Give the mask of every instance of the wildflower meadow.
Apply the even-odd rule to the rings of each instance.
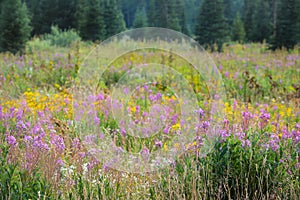
[[[93,91],[84,98],[75,98],[74,94],[85,96],[75,90],[80,72],[85,66],[85,58],[95,45],[77,41],[69,47],[59,47],[46,44],[37,38],[30,41],[26,47],[26,54],[21,55],[6,53],[0,54],[0,182],[0,199],[171,199],[299,199],[300,195],[300,81],[300,55],[297,49],[292,51],[280,50],[273,52],[267,51],[265,44],[230,44],[224,47],[224,52],[209,53],[221,78],[225,93],[223,98],[219,101],[218,112],[223,114],[213,118],[210,112],[213,107],[205,78],[195,72],[192,67],[181,58],[160,50],[133,51],[112,62],[110,67],[103,72],[103,80],[97,81],[91,73],[85,84],[79,84],[85,91]],[[143,83],[143,71],[138,71],[134,89],[129,93],[130,88],[121,87],[123,96],[117,101],[113,101],[114,93],[112,87],[124,80],[124,75],[138,63],[140,68],[147,67],[143,62],[172,66],[181,75],[195,95],[197,109],[191,111],[197,118],[188,129],[187,121],[179,110],[185,104],[172,87],[182,80],[170,70],[157,75],[151,83]],[[114,143],[105,143],[100,150],[111,156],[107,151],[136,153],[140,156],[139,160],[149,160],[152,152],[169,152],[173,149],[185,149],[156,170],[135,171],[135,162],[127,163],[133,171],[117,170],[120,163],[97,158],[97,148],[91,148],[90,144],[100,144],[106,137]],[[184,135],[187,130],[191,129],[192,139],[184,145],[180,141],[170,142],[178,135]],[[87,133],[96,131],[97,135],[81,134],[82,129]],[[158,166],[165,161],[161,159],[153,166]],[[77,124],[81,119],[85,119],[85,123]],[[114,51],[106,48],[108,55]],[[126,110],[126,115],[122,114],[121,110]],[[143,128],[143,124],[148,124],[147,128]],[[95,84],[95,88],[88,88]],[[138,137],[137,132],[143,134]]]

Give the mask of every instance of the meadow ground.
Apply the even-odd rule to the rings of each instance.
[[[209,137],[214,122],[209,113],[211,108],[208,91],[205,83],[199,74],[194,73],[192,68],[180,59],[158,51],[155,55],[148,56],[139,52],[133,52],[115,61],[114,66],[104,73],[104,79],[95,93],[86,101],[79,102],[77,106],[92,108],[96,113],[91,120],[102,132],[101,137],[111,137],[118,147],[129,152],[141,152],[145,154],[156,150],[167,151],[171,148],[170,138],[184,130],[184,123],[178,111],[180,100],[166,85],[174,86],[177,82],[167,73],[152,86],[140,85],[125,106],[120,102],[111,105],[111,88],[133,64],[147,60],[171,66],[183,75],[197,96],[199,120],[196,124],[194,141],[185,145],[186,151],[170,163],[169,167],[150,173],[126,173],[111,169],[108,164],[94,157],[92,152],[83,145],[83,139],[78,132],[78,128],[74,122],[74,108],[72,86],[77,77],[85,57],[91,48],[91,44],[77,43],[68,48],[56,48],[41,44],[37,41],[31,41],[28,46],[26,55],[20,56],[0,53],[0,199],[300,199],[300,193],[300,66],[300,55],[298,50],[269,52],[263,44],[227,45],[222,53],[210,53],[222,77],[227,96],[222,101],[222,119],[218,119],[219,124],[217,134],[208,151],[203,152],[205,138]],[[166,127],[155,136],[145,139],[135,139],[127,134],[122,126],[122,122],[112,117],[111,110],[113,106],[118,107],[119,103],[126,107],[130,116],[136,124],[143,123],[153,115],[147,109],[151,105],[163,104],[167,108]],[[82,112],[83,117],[90,114]],[[85,136],[86,141],[92,139]],[[146,135],[150,130],[144,130]]]

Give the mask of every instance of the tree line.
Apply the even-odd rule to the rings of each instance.
[[[31,37],[46,34],[51,31],[51,26],[55,25],[63,30],[67,30],[71,29],[76,30],[83,40],[96,41],[101,41],[111,36],[127,29],[151,26],[169,28],[186,34],[194,38],[202,45],[206,48],[221,51],[223,44],[230,41],[245,42],[261,42],[266,41],[271,49],[283,48],[292,49],[298,43],[300,43],[300,0],[0,0],[0,26],[1,30],[0,37],[0,51],[10,51],[15,53],[23,49],[27,40]]]

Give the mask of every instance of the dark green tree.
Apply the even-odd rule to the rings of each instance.
[[[138,8],[136,12],[134,21],[133,26],[134,28],[147,27],[148,25],[148,20],[146,12],[145,7],[140,7],[142,8]]]
[[[297,16],[296,21],[296,32],[295,34],[297,43],[300,44],[300,0],[296,0],[296,12]]]
[[[185,10],[184,1],[180,0],[176,0],[175,3],[175,13],[177,14],[176,18],[177,17],[179,21],[180,31],[181,32],[185,34],[190,35],[186,21],[186,17]]]
[[[202,4],[203,0],[185,0],[184,3],[184,7],[186,22],[186,24],[188,31],[191,35],[195,33],[195,28],[198,23],[199,11]]]
[[[0,28],[1,29],[0,36],[0,51],[9,51],[13,53],[22,52],[25,48],[26,43],[29,38],[31,29],[30,25],[30,20],[28,16],[26,5],[19,0],[4,0],[1,5]]]
[[[104,6],[103,13],[106,30],[106,38],[107,38],[123,31],[127,28],[126,27],[123,15],[116,1],[117,0],[104,0]]]
[[[185,22],[181,22],[181,19],[183,17],[182,12],[178,12],[178,5],[179,7],[177,0],[167,0],[163,1],[159,0],[151,0],[150,3],[149,13],[148,17],[150,26],[152,26],[166,28],[172,29],[178,31],[182,31],[182,27],[180,26]],[[181,6],[181,10],[185,10],[182,8]]]
[[[67,29],[76,28],[76,15],[75,17],[76,10],[76,6],[77,0],[59,0],[58,3],[58,9],[57,13],[56,24],[59,28],[63,30]]]
[[[243,18],[247,41],[254,41],[255,39],[255,31],[254,33],[255,27],[255,17],[254,12],[257,8],[257,0],[245,0],[245,4],[244,11],[245,9],[244,13]]]
[[[137,9],[139,9],[143,7],[147,8],[146,0],[118,0],[118,2],[117,2],[120,9],[121,9],[124,16],[124,19],[126,23],[127,28],[128,27],[132,27],[134,23],[135,19],[135,14],[136,16]]]
[[[232,40],[235,41],[240,42],[238,43],[242,43],[246,40],[245,39],[246,34],[244,29],[244,25],[242,21],[239,13],[237,13],[236,17],[233,22],[232,29]]]
[[[260,0],[259,5],[254,11],[253,22],[254,23],[252,27],[253,28],[251,36],[252,37],[251,40],[255,42],[259,42],[261,43],[265,40],[269,41],[273,31],[272,28],[272,23],[273,19],[272,14],[273,11],[272,4],[270,1],[266,0]]]
[[[80,35],[84,40],[89,40],[94,41],[101,40],[105,39],[106,32],[106,28],[104,20],[104,13],[103,6],[104,6],[100,0],[81,0],[79,6],[76,8],[80,11],[77,16],[78,18],[78,27]]]
[[[297,42],[297,11],[296,0],[281,0],[279,7],[278,17],[277,18],[276,33],[275,37],[274,37],[270,48],[273,50],[280,48],[280,49],[284,47],[288,49],[288,50],[293,49]]]
[[[38,35],[51,32],[51,26],[57,24],[57,20],[56,22],[58,11],[59,11],[58,6],[58,1],[60,0],[40,0],[36,9],[36,13],[33,13],[32,20],[33,31],[35,35]]]
[[[157,23],[156,18],[156,9],[157,5],[156,4],[156,0],[150,0],[149,5],[148,18],[148,22],[149,26],[153,26],[152,27],[156,26]]]
[[[218,51],[222,51],[222,47],[224,43],[227,40],[228,36],[228,26],[226,22],[226,20],[224,16],[224,7],[223,0],[204,0],[204,1],[201,7],[199,15],[199,21],[195,31],[196,39],[198,42],[206,48],[210,47],[211,51],[215,51],[214,45],[217,44],[217,49]]]
[[[76,4],[78,0],[26,0],[29,9],[31,14],[33,30],[33,35],[38,35],[51,32],[51,25],[57,25],[61,29],[65,30],[66,29],[76,28]]]

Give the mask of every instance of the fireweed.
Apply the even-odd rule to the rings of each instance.
[[[11,65],[12,72],[0,73],[0,81],[6,88],[10,84],[19,84],[20,80],[27,80],[25,86],[31,86],[38,78],[34,69],[42,71],[41,79],[45,78],[54,89],[49,93],[34,88],[21,88],[22,97],[10,101],[1,96],[0,115],[0,153],[5,159],[0,167],[14,165],[34,177],[38,172],[49,184],[51,192],[42,191],[44,196],[79,199],[92,198],[144,198],[159,199],[172,198],[183,199],[216,198],[251,199],[286,198],[295,199],[299,198],[300,148],[300,112],[296,86],[293,86],[299,76],[297,69],[299,54],[288,54],[284,51],[273,53],[259,54],[252,50],[259,47],[238,45],[229,47],[225,53],[212,55],[219,65],[219,69],[224,77],[224,83],[228,93],[228,100],[223,103],[224,118],[220,119],[219,136],[211,151],[206,155],[201,155],[201,149],[206,135],[213,122],[209,114],[211,101],[201,98],[199,102],[199,110],[193,111],[200,116],[195,128],[194,142],[185,145],[186,153],[170,164],[170,168],[151,174],[132,174],[117,172],[109,168],[109,164],[95,158],[91,149],[86,149],[84,143],[94,141],[94,137],[79,138],[75,121],[86,115],[92,115],[91,123],[101,128],[98,138],[111,137],[117,145],[117,150],[141,153],[146,160],[150,152],[160,149],[167,152],[171,145],[179,146],[181,144],[171,144],[170,140],[174,134],[183,134],[185,122],[181,117],[179,110],[182,102],[172,92],[162,88],[164,84],[143,85],[137,88],[128,102],[116,101],[112,102],[110,94],[107,88],[89,96],[87,100],[73,104],[72,96],[67,90],[68,79],[57,80],[56,76],[44,75],[49,73],[63,76],[64,72],[59,72],[60,67],[67,66],[69,76],[80,62],[72,57],[54,54],[50,61],[44,62],[46,54],[30,59],[8,55],[0,55],[4,58],[2,65]],[[130,135],[124,121],[116,121],[111,113],[112,107],[126,107],[130,120],[129,127],[150,123],[152,117],[160,115],[159,120],[165,123],[163,129],[159,130],[154,126],[139,130],[147,137],[157,130],[158,134],[147,139],[137,140]],[[186,71],[188,67],[161,55],[157,57],[146,58],[138,53],[133,53],[119,62],[123,71],[129,70],[134,62],[161,58],[175,66],[177,70]],[[114,78],[121,77],[120,68],[116,67],[111,68],[105,75],[109,84],[114,84]],[[195,90],[200,93],[206,89],[199,84],[199,77],[188,72],[185,78],[195,85]],[[163,105],[166,112],[160,113],[160,106],[149,110],[150,105]],[[74,116],[73,108],[81,110],[81,115]],[[128,92],[125,88],[124,93]]]

